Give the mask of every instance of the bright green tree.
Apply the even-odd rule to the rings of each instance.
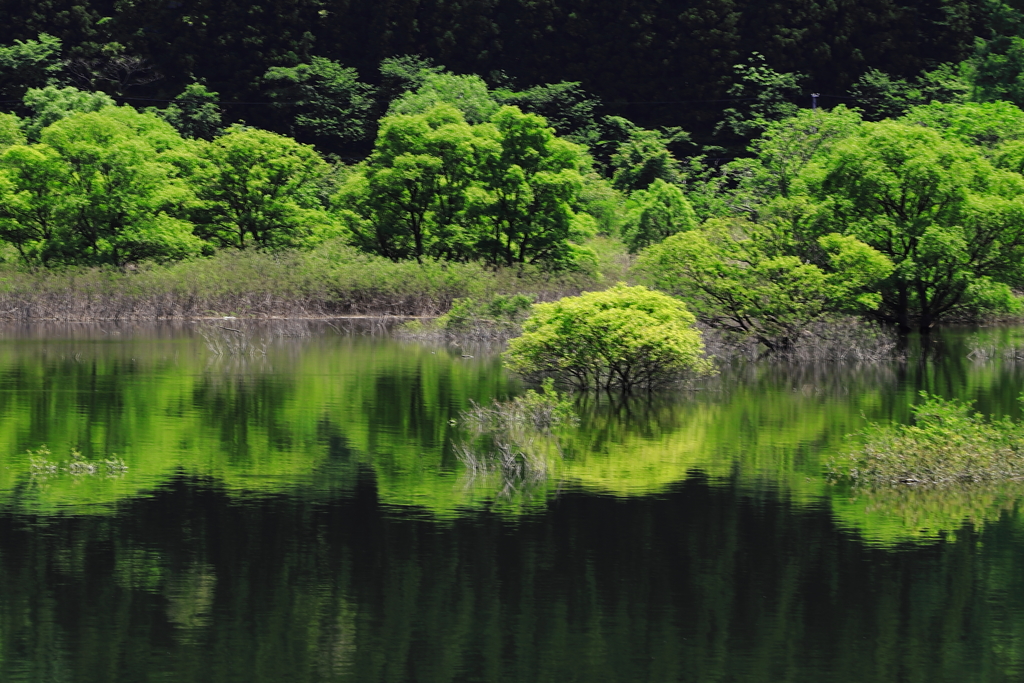
[[[620,284],[610,289],[562,299],[553,303],[535,305],[533,313],[524,324],[524,334],[512,340],[504,357],[509,369],[528,376],[550,376],[581,389],[615,389],[627,392],[638,388],[649,389],[678,380],[682,376],[709,372],[712,364],[705,358],[701,333],[694,327],[695,319],[683,303],[666,295],[640,287],[630,287]]]
[[[426,257],[466,260],[474,256],[479,235],[466,214],[470,188],[477,177],[482,156],[486,150],[498,147],[491,129],[470,126],[456,108],[441,104],[422,114],[389,116],[382,121],[374,151],[362,167],[350,177],[335,199],[335,205],[341,208],[358,247],[396,260],[413,258],[419,261]]]
[[[489,121],[501,106],[490,91],[483,79],[475,75],[461,75],[444,72],[434,72],[428,71],[421,76],[422,82],[417,89],[405,93],[393,101],[388,114],[423,114],[438,105],[447,104],[461,111],[466,121],[472,124],[477,124]]]
[[[999,152],[1000,148],[1011,142],[1024,140],[1024,112],[1018,106],[1006,101],[952,104],[936,103],[911,108],[899,121],[909,124],[923,126],[936,131],[945,138],[980,148],[983,153],[990,156]]]
[[[483,161],[480,174],[482,192],[475,196],[475,211],[484,221],[483,236],[478,248],[483,258],[490,263],[510,266],[527,263],[570,264],[574,254],[570,241],[581,236],[574,231],[581,224],[574,220],[576,207],[583,184],[581,173],[587,162],[583,148],[557,137],[541,116],[525,114],[515,107],[503,107],[490,119],[498,144]]]
[[[762,135],[751,143],[752,158],[737,160],[727,166],[726,175],[735,179],[736,191],[731,199],[732,206],[739,212],[756,216],[761,208],[777,197],[787,198],[795,194],[803,194],[801,176],[808,164],[815,158],[827,153],[838,143],[856,134],[862,121],[859,113],[844,106],[838,106],[830,110],[800,110],[793,116],[769,123]]]
[[[24,144],[25,138],[21,130],[20,121],[18,117],[12,114],[0,114],[0,151],[11,145],[20,144]]]
[[[353,172],[334,201],[336,209],[347,222],[358,247],[393,259],[422,258],[479,259],[493,265],[543,264],[553,267],[572,267],[583,254],[571,241],[582,239],[594,223],[580,219],[576,211],[583,183],[580,171],[587,163],[583,149],[556,136],[541,117],[508,106],[497,111],[489,122],[472,126],[452,105],[438,105],[421,114],[392,115],[383,119],[375,148],[367,162]]]
[[[952,314],[991,307],[994,301],[1008,301],[1008,286],[1020,281],[1024,246],[1024,179],[1019,174],[995,168],[977,148],[941,136],[936,130],[898,122],[863,123],[857,135],[837,144],[808,171],[807,188],[820,205],[815,227],[820,232],[836,231],[856,237],[889,257],[896,269],[881,285],[882,304],[877,314],[906,331],[914,327],[923,332]]]
[[[31,88],[24,94],[23,103],[30,113],[24,124],[24,130],[30,141],[38,141],[40,133],[43,129],[61,119],[76,113],[96,112],[115,105],[114,99],[104,93],[83,91],[72,87],[59,87],[50,85],[42,88]]]
[[[10,146],[0,157],[0,234],[31,264],[124,264],[148,259],[172,260],[196,253],[200,246],[185,215],[195,199],[189,186],[180,176],[178,161],[184,142],[171,127],[154,116],[127,108],[111,108],[95,113],[76,114],[63,119],[41,131],[41,144]]]
[[[677,233],[693,229],[698,223],[695,212],[679,187],[657,179],[645,190],[638,190],[631,194],[627,203],[627,215],[622,229],[623,239],[632,254]]]
[[[854,238],[832,234],[819,239],[817,246],[826,256],[827,266],[821,267],[793,255],[795,245],[785,232],[749,222],[720,220],[710,222],[702,228],[674,235],[642,253],[638,268],[655,286],[680,297],[706,324],[740,338],[753,338],[773,351],[784,351],[793,345],[813,322],[830,313],[862,313],[878,307],[879,297],[873,290],[892,270],[892,264],[880,253]]]
[[[333,222],[324,209],[321,195],[323,182],[329,172],[328,166],[312,147],[300,144],[289,138],[261,130],[236,127],[210,142],[201,144],[200,153],[208,164],[193,181],[202,206],[196,215],[196,233],[222,247],[273,249],[304,245],[333,235]]]

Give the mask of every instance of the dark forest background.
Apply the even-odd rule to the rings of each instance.
[[[817,91],[826,106],[850,100],[849,88],[871,68],[898,78],[910,78],[941,64],[963,62],[1004,28],[1007,4],[961,0],[791,0],[768,2],[761,0],[271,0],[260,2],[196,0],[1,0],[0,45],[48,33],[62,40],[66,58],[88,66],[128,56],[144,60],[147,73],[126,74],[110,93],[138,106],[176,96],[190,81],[201,80],[227,103],[227,118],[274,129],[282,129],[260,89],[260,79],[269,67],[298,65],[318,55],[357,69],[361,80],[380,85],[380,60],[395,55],[419,55],[458,73],[481,74],[493,84],[524,88],[543,83],[575,81],[602,101],[605,114],[621,115],[647,127],[677,124],[701,137],[708,134],[735,97],[736,65],[759,52],[776,72],[804,74],[801,86],[806,95]]]

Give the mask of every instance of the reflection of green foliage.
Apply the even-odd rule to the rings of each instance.
[[[328,337],[321,341],[289,342],[272,346],[265,361],[239,365],[215,362],[209,367],[201,339],[137,340],[112,347],[86,342],[55,342],[38,346],[7,342],[0,349],[0,380],[13,390],[0,396],[0,445],[9,456],[0,472],[0,495],[7,503],[47,512],[66,505],[111,504],[157,487],[179,471],[216,478],[237,492],[348,487],[356,475],[346,462],[365,462],[377,472],[381,499],[397,503],[430,502],[433,507],[456,509],[462,494],[455,489],[454,458],[445,450],[452,418],[473,399],[479,402],[504,392],[504,383],[493,361],[467,360],[415,346]],[[25,489],[31,471],[25,450],[45,443],[58,455],[77,448],[89,462],[119,454],[130,468],[127,474],[112,481],[102,477],[51,477],[43,485]],[[294,344],[304,345],[301,355],[293,355]]]
[[[841,526],[851,526],[871,543],[887,546],[902,543],[934,540],[954,533],[968,523],[978,528],[998,520],[1005,513],[1016,514],[1024,497],[1024,484],[1018,481],[1010,481],[977,485],[936,488],[899,487],[855,488],[836,487],[831,496],[831,507]]]
[[[697,474],[750,492],[772,488],[801,505],[829,505],[841,524],[882,545],[925,539],[959,529],[966,522],[992,521],[1015,504],[1017,490],[1010,484],[981,489],[973,499],[954,490],[939,495],[875,493],[828,485],[824,466],[867,421],[907,422],[917,389],[975,400],[984,413],[1020,415],[1018,396],[1024,364],[999,354],[985,361],[967,359],[967,349],[977,344],[1002,346],[1020,343],[1019,331],[991,329],[976,334],[976,341],[949,334],[944,361],[860,366],[755,364],[727,367],[699,391],[633,397],[581,396],[574,405],[581,424],[533,443],[551,457],[545,480],[500,497],[506,483],[497,471],[471,473],[451,445],[467,436],[456,420],[462,411],[508,397],[511,388],[495,357],[475,350],[475,358],[461,358],[461,352],[372,338],[330,336],[299,338],[271,343],[266,359],[210,358],[201,339],[181,335],[128,338],[0,341],[0,448],[0,499],[4,507],[50,514],[64,510],[104,512],[159,490],[180,473],[211,480],[234,497],[282,493],[309,500],[352,491],[360,476],[370,476],[383,505],[421,509],[438,519],[452,519],[468,509],[488,508],[511,516],[542,509],[550,498],[567,488],[625,497],[659,495]],[[129,469],[119,477],[101,475],[32,477],[28,450],[46,443],[53,453],[47,460],[65,463],[74,448],[91,464],[118,455]]]
[[[529,313],[534,300],[532,297],[523,294],[505,295],[497,294],[487,300],[482,300],[470,297],[455,299],[448,313],[436,319],[436,326],[448,332],[458,333],[471,331],[481,326],[495,329],[497,331],[513,331]]]

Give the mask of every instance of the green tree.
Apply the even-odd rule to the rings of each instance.
[[[523,113],[515,107],[503,107],[486,123],[472,125],[451,105],[438,105],[421,114],[391,115],[383,119],[375,148],[366,163],[352,173],[333,203],[349,225],[358,247],[393,259],[418,258],[479,259],[493,265],[541,263],[551,267],[573,266],[585,253],[571,243],[592,230],[592,223],[579,218],[576,211],[583,183],[581,173],[588,160],[579,146],[556,137],[540,116]]]
[[[70,225],[75,203],[74,194],[67,192],[70,184],[70,167],[54,149],[43,145],[15,145],[6,149],[0,158],[0,237],[17,250],[23,262],[29,265],[44,265],[52,258],[57,236]]]
[[[570,241],[581,236],[574,230],[581,224],[574,220],[583,180],[580,172],[587,164],[584,150],[577,145],[557,137],[541,116],[521,112],[518,108],[505,106],[490,119],[498,144],[483,161],[481,171],[481,193],[475,194],[475,213],[484,220],[485,227],[479,250],[484,259],[493,264],[508,265],[545,262],[554,265],[570,265],[575,254]]]
[[[611,137],[621,138],[609,160],[613,186],[620,190],[628,192],[647,188],[656,180],[662,180],[669,183],[679,183],[682,177],[680,164],[669,148],[671,144],[689,139],[687,134],[677,129],[662,131],[643,129],[620,117],[608,117],[605,125],[613,130]]]
[[[972,86],[972,99],[979,101],[1007,100],[1018,105],[1024,104],[1024,40],[1021,36],[1024,28],[1024,13],[1012,2],[993,1],[985,3],[987,35],[978,36],[975,53],[967,63],[969,78]]]
[[[724,111],[724,119],[718,126],[718,131],[728,127],[736,136],[749,138],[766,129],[771,122],[785,119],[794,115],[800,109],[794,101],[801,91],[800,83],[807,77],[796,73],[780,73],[771,68],[763,54],[755,51],[746,62],[734,66],[736,81],[728,90],[728,95],[740,104]]]
[[[809,324],[830,313],[861,313],[878,307],[879,299],[874,289],[892,270],[892,264],[880,253],[854,238],[832,234],[819,238],[817,246],[826,256],[827,264],[824,268],[791,254],[795,244],[785,232],[748,221],[710,221],[704,228],[674,235],[642,253],[638,268],[655,286],[680,297],[706,324],[740,338],[752,337],[772,351],[785,351],[805,332]]]
[[[695,212],[679,187],[668,183],[660,179],[656,179],[647,190],[638,190],[630,195],[626,209],[627,215],[622,229],[623,239],[631,253],[635,253],[676,233],[693,229],[698,223]]]
[[[41,131],[48,126],[61,119],[76,113],[96,112],[107,107],[112,107],[116,104],[113,99],[104,93],[83,91],[72,87],[59,87],[50,85],[43,88],[31,88],[24,94],[23,103],[29,114],[24,123],[25,132],[30,141],[38,141]]]
[[[222,130],[223,111],[218,103],[219,94],[210,90],[202,83],[194,82],[187,85],[184,91],[178,95],[174,99],[165,109],[154,112],[173,126],[183,136],[188,138],[213,139]]]
[[[334,201],[346,219],[358,247],[394,259],[438,257],[464,260],[473,257],[479,237],[466,214],[469,188],[476,179],[484,150],[497,147],[492,130],[468,125],[459,110],[447,105],[439,105],[422,114],[388,116],[382,122],[373,153],[361,168],[349,178]]]
[[[27,88],[41,88],[52,84],[63,69],[63,64],[60,58],[62,47],[61,39],[42,32],[36,40],[16,40],[10,45],[0,46],[0,100],[16,100],[22,98]]]
[[[489,121],[498,110],[500,106],[483,79],[475,75],[461,75],[444,72],[427,72],[422,77],[422,84],[415,90],[407,92],[393,101],[388,112],[390,114],[423,114],[439,104],[446,104],[454,107],[461,111],[466,121],[472,124],[477,124]]]
[[[41,144],[10,146],[0,158],[3,198],[0,202],[0,234],[17,248],[23,259],[29,264],[123,264],[150,259],[171,261],[197,252],[200,245],[185,215],[195,199],[187,183],[181,178],[176,159],[184,143],[171,127],[154,116],[126,108],[110,108],[100,112],[71,115],[42,130]]]
[[[377,91],[378,100],[383,104],[382,109],[386,111],[389,105],[397,98],[407,92],[420,88],[431,74],[437,74],[445,71],[445,67],[436,65],[433,61],[416,55],[400,55],[383,59],[378,68],[381,78],[381,84]]]
[[[19,118],[12,114],[0,114],[0,151],[11,145],[20,144],[24,144],[25,138],[22,132]]]
[[[758,209],[776,197],[788,198],[793,195],[802,193],[802,174],[810,162],[817,157],[828,153],[836,144],[856,134],[862,121],[858,112],[841,105],[829,110],[801,110],[791,117],[768,124],[763,134],[751,143],[750,148],[754,155],[752,159],[740,159],[728,165],[726,175],[734,179],[737,189],[732,199],[733,209],[747,214],[756,215]]]
[[[666,295],[640,287],[630,287],[621,284],[605,291],[564,298],[553,303],[535,305],[533,313],[524,324],[524,333],[511,341],[504,355],[505,362],[511,370],[530,376],[550,376],[581,389],[616,389],[627,392],[637,388],[649,389],[678,380],[683,375],[710,372],[711,364],[705,357],[701,333],[694,328],[695,318],[682,303]]]
[[[978,148],[989,157],[995,154],[1006,144],[1015,141],[1024,140],[1024,111],[1010,102],[999,101],[995,102],[953,104],[935,103],[911,108],[899,121],[933,129],[945,138]]]
[[[910,108],[935,102],[944,103],[961,103],[966,101],[971,93],[971,85],[960,68],[951,64],[944,64],[911,80],[895,78],[877,69],[869,69],[850,89],[850,94],[866,120],[879,120],[898,117],[906,113]]]
[[[974,305],[988,306],[995,299],[1006,299],[1008,285],[1021,281],[1020,263],[1024,255],[1024,179],[1019,174],[995,168],[978,149],[954,140],[943,139],[937,131],[897,122],[862,123],[857,135],[839,143],[808,170],[808,189],[821,205],[815,226],[818,231],[837,231],[854,236],[886,255],[896,268],[882,284],[879,316],[906,331],[914,327],[925,333],[940,320],[958,312],[969,312]]]
[[[586,92],[579,82],[564,82],[539,85],[517,92],[499,90],[495,94],[500,102],[518,107],[525,112],[537,114],[543,117],[558,135],[577,143],[590,147],[600,143],[601,129],[596,113],[601,104],[600,100]]]
[[[199,154],[208,163],[194,181],[202,206],[196,215],[196,233],[222,247],[273,249],[308,244],[334,234],[333,222],[323,208],[322,185],[329,172],[328,166],[312,147],[267,131],[235,127],[212,141],[202,143]]]
[[[313,57],[309,63],[291,67],[271,67],[264,76],[263,82],[269,96],[279,110],[286,112],[292,127],[292,135],[302,140],[329,147],[340,142],[351,142],[364,139],[368,132],[370,112],[373,106],[374,87],[359,81],[357,70],[322,57]]]

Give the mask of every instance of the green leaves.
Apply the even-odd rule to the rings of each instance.
[[[973,410],[970,402],[948,400],[922,391],[922,402],[912,408],[915,425],[869,425],[861,434],[863,445],[830,463],[831,475],[864,487],[894,486],[910,484],[932,487],[946,487],[994,481],[1019,480],[1024,474],[1024,460],[1021,456],[1022,425],[1006,419],[988,419]]]
[[[786,253],[795,245],[762,226],[744,222],[710,221],[704,228],[674,235],[642,252],[637,269],[659,288],[679,296],[705,323],[739,337],[752,337],[772,350],[784,350],[793,344],[808,324],[829,313],[860,311],[878,304],[870,295],[877,282],[891,272],[892,266],[886,258],[870,247],[850,237],[831,235],[822,238],[818,246],[828,254],[828,269],[823,268]]]
[[[697,226],[697,217],[692,207],[678,186],[669,184],[660,179],[656,179],[647,190],[639,190],[630,195],[626,210],[627,214],[622,230],[623,239],[631,253],[635,253],[672,235],[692,229]]]
[[[123,264],[147,259],[162,260],[177,259],[198,252],[200,245],[185,215],[195,200],[190,187],[180,176],[174,161],[184,141],[165,123],[150,114],[140,114],[129,108],[110,108],[101,112],[70,115],[42,131],[40,144],[10,146],[0,157],[0,234],[16,248],[28,264]]]
[[[193,181],[201,204],[197,213],[197,234],[223,247],[273,249],[298,246],[333,235],[336,231],[332,220],[323,209],[319,195],[320,185],[328,173],[328,166],[312,148],[285,137],[265,131],[238,127],[215,139],[198,147],[198,153],[206,163]]]
[[[817,230],[837,230],[853,235],[889,257],[897,269],[882,283],[880,315],[908,330],[913,321],[924,331],[940,319],[969,305],[967,294],[973,279],[984,277],[1008,282],[1017,279],[1024,245],[1024,178],[993,167],[978,149],[954,139],[945,139],[936,131],[899,122],[864,123],[855,135],[820,158],[821,173],[807,185],[812,195],[821,203]]]
[[[359,81],[356,70],[322,57],[313,57],[308,64],[300,64],[294,67],[271,67],[262,78],[271,99],[279,109],[290,113],[293,135],[306,140],[323,144],[357,141],[365,138],[370,125],[369,115],[373,104],[374,87]]]
[[[508,106],[498,110],[487,123],[470,125],[459,110],[449,105],[438,105],[418,114],[388,116],[382,123],[375,148],[369,159],[351,175],[333,202],[344,217],[358,247],[394,259],[416,258],[479,259],[493,265],[540,263],[562,267],[571,266],[577,257],[569,243],[581,226],[574,210],[584,183],[579,172],[586,162],[581,147],[557,138],[541,117]]]
[[[627,392],[635,388],[650,388],[677,380],[685,374],[710,372],[711,366],[705,357],[700,332],[693,327],[695,318],[681,302],[663,294],[640,287],[630,287],[621,284],[605,291],[564,298],[555,303],[535,305],[533,314],[524,324],[524,334],[511,341],[504,357],[509,369],[527,375],[550,376],[579,388],[618,389]]]

